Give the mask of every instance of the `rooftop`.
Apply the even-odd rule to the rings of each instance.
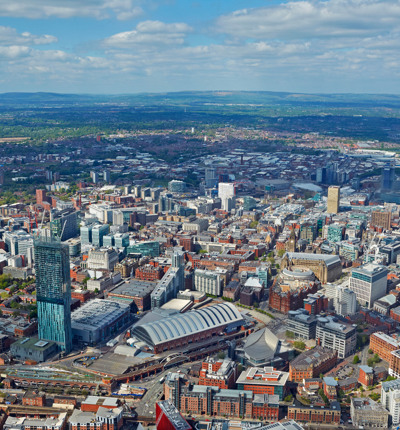
[[[166,401],[161,401],[157,403],[157,404],[168,418],[176,430],[191,430],[191,427],[182,416],[176,407],[169,401],[165,400]]]
[[[275,370],[273,367],[264,367],[262,368],[252,367],[242,372],[236,382],[238,384],[266,385],[283,386],[285,385],[287,381],[289,376],[289,372],[283,372]]]

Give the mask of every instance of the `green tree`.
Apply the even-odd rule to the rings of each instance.
[[[388,376],[385,380],[385,382],[394,380],[398,379],[396,377],[389,375]]]
[[[302,350],[305,350],[306,348],[306,346],[304,342],[302,341],[295,341],[293,344],[294,348]]]
[[[286,250],[284,249],[282,249],[277,252],[278,256],[278,257],[282,258],[283,256],[286,252]]]
[[[359,356],[357,355],[355,355],[353,359],[353,364],[356,364],[360,362]]]
[[[294,339],[295,335],[292,331],[286,330],[285,335],[286,333],[286,337],[290,339]]]
[[[293,398],[294,397],[290,394],[284,398],[284,402],[291,402]]]

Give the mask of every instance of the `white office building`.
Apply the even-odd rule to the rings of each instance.
[[[389,412],[392,417],[392,422],[393,426],[400,424],[400,379],[395,379],[397,380],[387,381],[382,383],[381,394],[381,403]]]
[[[387,268],[381,265],[373,263],[368,263],[360,267],[353,269],[351,277],[349,281],[349,288],[356,293],[357,301],[364,307],[372,308],[374,301],[377,300],[386,295],[387,285],[387,276],[388,272]]]
[[[337,314],[344,317],[354,315],[357,311],[357,301],[355,292],[350,289],[347,285],[343,284],[336,287],[336,296],[334,299],[334,307]]]
[[[221,208],[226,211],[228,212],[232,210],[235,206],[235,185],[232,183],[219,183],[218,186],[218,196],[221,200]]]
[[[200,291],[209,294],[217,296],[222,296],[222,281],[221,277],[217,272],[208,270],[195,269],[194,278],[194,287],[196,291]]]
[[[118,255],[115,250],[110,248],[100,249],[98,250],[92,248],[89,252],[87,262],[87,268],[93,270],[103,270],[112,271],[114,267],[118,262]]]
[[[316,318],[318,319],[316,333],[316,338],[317,344],[325,348],[336,350],[338,353],[338,358],[345,358],[354,353],[356,349],[356,341],[357,339],[355,327],[348,324],[341,323],[335,318],[330,316],[324,317],[318,317]]]

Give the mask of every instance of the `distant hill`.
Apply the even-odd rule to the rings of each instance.
[[[39,92],[35,93],[19,92],[13,92],[0,94],[0,107],[41,107],[81,105],[112,104],[139,106],[180,106],[247,105],[266,105],[298,106],[355,107],[371,108],[375,107],[400,109],[400,95],[380,94],[315,94],[272,92],[265,91],[259,92],[235,91],[183,91],[185,92],[127,94],[111,95],[69,94]]]

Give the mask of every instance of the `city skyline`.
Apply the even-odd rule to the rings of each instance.
[[[182,1],[100,0],[86,1],[83,6],[79,1],[22,0],[17,6],[2,0],[0,4],[0,51],[2,62],[0,77],[0,92],[15,91],[44,91],[74,93],[127,93],[193,90],[235,90],[340,93],[398,93],[400,77],[398,72],[400,4],[391,0],[312,1],[269,2],[254,0],[186,2]]]

